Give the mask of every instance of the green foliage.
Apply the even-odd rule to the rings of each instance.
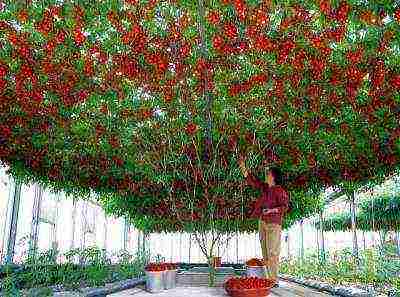
[[[386,292],[392,288],[400,294],[398,285],[400,266],[400,257],[396,254],[386,252],[382,254],[381,250],[371,249],[363,250],[360,254],[360,261],[358,266],[350,249],[345,249],[327,254],[326,261],[321,261],[320,257],[316,254],[310,253],[306,255],[304,261],[299,258],[284,260],[281,265],[281,272],[288,275],[324,281],[334,284],[347,285],[361,285],[366,286],[370,285],[374,287],[379,291]]]
[[[124,250],[112,255],[116,262],[112,264],[110,256],[104,250],[94,247],[84,249],[73,249],[61,255],[55,250],[44,251],[37,254],[30,252],[20,268],[16,269],[12,269],[5,266],[5,276],[2,282],[2,291],[11,294],[8,296],[18,296],[20,289],[31,290],[31,294],[40,294],[37,296],[45,296],[44,292],[48,291],[48,287],[55,285],[61,286],[66,290],[75,290],[82,287],[93,287],[102,286],[107,283],[139,277],[144,275],[144,267],[150,260],[148,252],[137,251],[134,255]],[[56,262],[60,256],[65,257],[65,262],[60,264]]]
[[[246,217],[257,193],[247,189],[236,163],[241,156],[247,157],[249,169],[261,176],[266,166],[279,166],[285,174],[285,183],[294,203],[294,209],[285,222],[286,226],[317,211],[320,203],[313,196],[328,186],[370,181],[393,173],[399,167],[399,107],[398,94],[400,87],[398,5],[393,1],[331,1],[302,0],[268,1],[206,1],[204,19],[197,1],[128,1],[112,0],[82,1],[78,0],[64,1],[48,0],[39,5],[34,1],[6,1],[0,12],[0,160],[10,167],[10,172],[17,180],[40,183],[58,190],[85,195],[93,190],[107,206],[110,213],[128,216],[145,230],[189,230],[192,220],[209,227],[211,220],[208,205],[217,210],[212,215],[214,219],[227,221],[244,230],[252,229],[253,221]],[[181,202],[184,212],[178,219],[173,202]],[[260,24],[258,13],[267,12]],[[202,42],[208,50],[201,54]],[[212,11],[218,15],[210,19]]]
[[[6,297],[15,297],[20,296],[20,294],[17,285],[17,279],[15,275],[12,271],[13,270],[11,266],[9,265],[5,265],[2,270],[2,275],[3,273],[4,277],[1,281],[1,285],[0,290],[4,295]]]
[[[398,194],[384,194],[377,196],[370,197],[361,201],[359,206],[359,210],[356,214],[356,219],[357,229],[365,231],[378,230],[384,231],[393,230],[400,230],[400,195]],[[325,218],[324,223],[324,231],[345,231],[351,229],[351,215],[349,211],[346,211],[332,214]],[[320,227],[320,221],[314,224],[319,229]]]

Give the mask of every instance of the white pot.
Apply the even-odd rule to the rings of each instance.
[[[166,270],[164,276],[164,289],[168,290],[176,287],[176,280],[177,270]]]
[[[146,271],[146,290],[151,293],[156,293],[160,292],[164,290],[164,276],[165,272],[163,271]]]

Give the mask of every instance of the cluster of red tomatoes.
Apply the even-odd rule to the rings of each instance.
[[[163,271],[168,270],[175,270],[178,268],[177,264],[171,263],[149,263],[145,268],[146,271],[155,272]]]
[[[396,10],[394,14],[394,17],[397,22],[400,23],[400,8]]]
[[[265,74],[261,73],[261,74],[254,75],[247,81],[241,83],[233,84],[229,89],[229,95],[232,96],[236,96],[241,93],[246,93],[250,91],[254,86],[258,85],[262,85],[267,82],[268,78],[269,77]]]
[[[256,277],[243,277],[239,278],[230,278],[225,284],[225,288],[230,289],[236,290],[251,289],[260,289],[272,287],[273,283],[273,281],[269,279],[260,278]]]
[[[253,258],[251,259],[247,261],[246,260],[246,265],[249,266],[263,266],[265,265],[263,260],[261,259]]]

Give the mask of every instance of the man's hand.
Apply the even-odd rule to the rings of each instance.
[[[238,162],[239,164],[240,170],[241,168],[242,173],[246,178],[248,174],[248,173],[245,163],[245,161],[243,157],[240,157]]]
[[[267,209],[263,210],[263,215],[268,215],[277,213],[280,211],[276,208],[272,208],[274,209]]]

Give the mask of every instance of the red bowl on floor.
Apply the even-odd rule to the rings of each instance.
[[[225,289],[229,296],[234,297],[264,297],[269,295],[270,293],[271,288],[250,289],[233,289],[225,288]]]

